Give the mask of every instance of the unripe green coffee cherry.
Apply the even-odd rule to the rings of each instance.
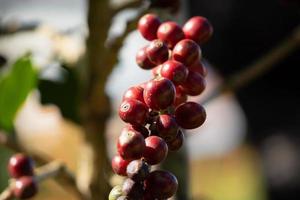
[[[121,196],[123,195],[122,188],[120,185],[118,185],[114,187],[111,191],[109,195],[109,200],[116,200]]]

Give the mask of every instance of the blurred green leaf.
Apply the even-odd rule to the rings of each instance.
[[[0,192],[4,190],[8,185],[9,176],[8,174],[7,167],[8,161],[13,152],[7,149],[8,148],[2,148],[0,145]]]
[[[15,62],[12,67],[10,71],[6,74],[0,77],[0,128],[7,131],[11,131],[13,127],[13,122],[17,112],[31,90],[36,87],[37,83],[37,72],[34,68],[29,55],[22,57]]]

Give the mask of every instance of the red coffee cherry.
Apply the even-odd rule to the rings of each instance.
[[[161,116],[160,114],[156,121],[156,129],[158,133],[158,135],[166,140],[166,141],[171,140],[176,136],[179,128],[175,119],[173,116],[166,114],[162,114]]]
[[[177,43],[173,50],[172,57],[173,59],[182,63],[187,67],[188,67],[194,63],[201,58],[201,50],[197,43],[196,43],[193,41],[188,39],[184,39]]]
[[[176,136],[173,140],[169,141],[167,141],[168,149],[171,151],[177,151],[182,147],[184,140],[184,135],[182,131],[180,130],[179,130]]]
[[[160,40],[153,40],[146,49],[146,53],[148,57],[151,62],[157,65],[164,63],[169,57],[169,52],[168,48],[164,42]]]
[[[143,125],[145,124],[148,116],[148,109],[146,105],[140,101],[133,99],[125,99],[120,106],[119,111],[119,115],[121,119],[125,122],[132,124]]]
[[[181,63],[174,60],[169,60],[162,64],[161,72],[160,70],[160,72],[161,76],[166,78],[170,80],[176,85],[182,83],[186,80],[188,73],[188,69]]]
[[[175,119],[179,126],[185,129],[194,129],[199,127],[203,124],[206,119],[206,114],[205,110],[200,104],[193,102],[187,102],[182,104],[178,107],[177,108],[175,112]]]
[[[123,101],[127,99],[134,99],[144,103],[143,93],[144,89],[140,86],[133,86],[126,90],[123,96]]]
[[[147,70],[154,68],[156,65],[149,60],[146,50],[148,46],[146,46],[142,48],[137,52],[136,57],[136,62],[140,68]]]
[[[186,38],[193,40],[197,43],[200,44],[202,44],[208,41],[211,37],[213,33],[213,28],[209,21],[205,18],[200,16],[197,16],[190,18],[185,24],[183,27],[183,31],[185,35]]]
[[[136,182],[139,182],[144,181],[145,178],[149,175],[150,171],[150,167],[145,161],[141,160],[135,160],[131,162],[130,162],[128,166],[127,167],[127,176],[131,179]]]
[[[143,196],[144,190],[143,186],[140,182],[136,182],[131,179],[127,178],[124,182],[122,188],[123,194],[126,195],[127,198],[122,198],[120,199],[137,200],[141,200]],[[118,200],[120,198],[119,196]]]
[[[173,83],[169,80],[165,78],[155,78],[157,79],[150,80],[146,85],[144,89],[144,100],[148,107],[155,110],[160,110],[165,109],[169,106],[172,105],[175,99],[175,87]]]
[[[142,134],[144,138],[147,138],[149,136],[149,132],[147,128],[146,127],[142,125],[138,125],[126,124],[126,128],[129,130],[133,130],[138,132]]]
[[[142,36],[147,40],[151,41],[155,39],[157,39],[157,37],[156,33],[161,23],[158,17],[154,14],[147,14],[140,18],[140,19],[138,23],[138,29]]]
[[[176,89],[176,94],[174,104],[175,108],[176,107],[183,103],[187,101],[188,98],[187,95],[183,90],[181,86],[177,86]]]
[[[155,171],[151,172],[147,178],[144,183],[146,193],[151,193],[153,197],[161,199],[162,198],[164,199],[169,198],[176,194],[176,193],[178,186],[178,182],[175,176],[171,173],[166,171],[158,170],[159,171]]]
[[[26,199],[31,198],[34,196],[35,196],[38,191],[38,186],[34,178],[35,177],[29,176],[24,176],[22,177],[17,179],[15,183],[15,188],[14,186],[13,192],[14,196],[20,199]]]
[[[167,44],[168,48],[173,49],[174,46],[181,40],[185,37],[182,29],[178,24],[172,21],[168,21],[163,23],[159,26],[159,27],[157,31],[157,38],[161,40]]]
[[[161,162],[166,158],[168,152],[168,148],[166,142],[161,138],[157,136],[151,136],[145,139],[146,146],[143,157],[148,164],[153,165],[159,164]]]
[[[119,155],[117,155],[113,157],[111,165],[112,165],[112,168],[115,173],[122,176],[127,176],[126,170],[128,165],[130,162],[130,160],[125,160]]]
[[[181,84],[181,86],[184,92],[189,95],[191,96],[195,96],[199,95],[205,90],[206,86],[206,82],[204,78],[199,74],[192,71],[190,71],[187,78],[185,82]]]
[[[8,165],[8,171],[11,177],[16,178],[18,178],[24,176],[33,176],[34,172],[34,163],[32,159],[28,156],[24,154],[18,153],[20,154],[16,154],[10,158]]]
[[[117,148],[119,154],[123,159],[128,160],[132,160],[141,158],[143,154],[145,147],[145,140],[142,134],[134,130],[129,130],[129,129],[125,127],[122,131],[118,139]]]
[[[202,77],[206,77],[208,72],[207,71],[207,70],[203,63],[199,60],[198,60],[188,68],[190,72],[191,71],[192,71],[197,73],[201,75]]]

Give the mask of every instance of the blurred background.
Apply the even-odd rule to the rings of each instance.
[[[300,52],[298,48],[271,69],[235,92],[218,96],[205,103],[208,117],[204,126],[186,133],[186,144],[188,153],[190,190],[194,200],[300,200],[300,86],[299,82]],[[28,51],[32,53],[34,63],[40,70],[38,88],[32,91],[17,114],[15,121],[15,129],[22,143],[30,151],[40,151],[66,163],[74,172],[78,164],[76,158],[79,152],[78,145],[82,139],[82,129],[78,124],[75,108],[78,103],[75,98],[78,93],[78,78],[74,70],[81,63],[86,50],[85,41],[88,34],[87,27],[87,0],[54,0],[50,1],[28,0],[0,0],[0,73],[6,72],[14,61]],[[211,40],[201,48],[208,67],[208,88],[200,98],[194,100],[200,102],[210,95],[232,75],[249,66],[291,34],[294,29],[300,25],[300,0],[256,0],[250,1],[226,0],[185,0],[175,18],[182,25],[190,16],[201,15],[209,19],[214,27],[214,34]],[[114,155],[116,138],[124,125],[116,114],[123,93],[128,87],[149,80],[152,72],[141,70],[135,63],[135,55],[138,49],[148,43],[134,30],[127,38],[119,53],[119,61],[108,80],[106,90],[112,100],[112,108],[114,112],[109,121],[107,135],[108,152],[110,157]],[[75,199],[51,181],[47,181],[42,187],[42,192],[34,199]],[[135,14],[135,9],[129,9],[118,14],[110,28],[110,35],[118,34],[124,27],[127,20]],[[6,187],[8,178],[6,167],[11,152],[0,146],[0,191]]]

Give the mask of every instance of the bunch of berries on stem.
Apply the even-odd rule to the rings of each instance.
[[[204,43],[211,37],[213,30],[211,25],[206,18],[199,16],[194,17],[190,19],[181,27],[175,22],[171,21],[163,22],[154,14],[146,14],[138,21],[138,29],[141,35],[151,43],[137,51],[136,62],[141,69],[151,70],[154,78],[144,83],[131,87],[124,93],[122,102],[119,108],[119,115],[122,120],[127,123],[121,132],[117,144],[117,149],[118,155],[114,156],[112,160],[112,167],[114,172],[119,175],[127,177],[122,185],[115,186],[112,190],[109,196],[109,200],[119,200],[123,199],[136,200],[144,200],[167,199],[175,195],[178,187],[178,183],[176,177],[170,172],[163,170],[157,170],[151,171],[151,166],[159,164],[164,161],[169,151],[178,151],[184,143],[184,134],[183,129],[194,129],[200,127],[204,122],[206,118],[205,108],[196,102],[188,101],[188,97],[200,95],[204,90],[206,86],[205,78],[207,74],[207,70],[201,61],[202,57],[200,45]]]
[[[10,158],[8,165],[8,172],[12,179],[12,181],[13,187],[12,185],[13,191],[12,189],[13,196],[19,199],[27,199],[32,197],[37,193],[38,189],[38,185],[36,179],[35,181],[34,167],[34,163],[32,159],[26,155],[24,154],[19,153],[14,155]]]

